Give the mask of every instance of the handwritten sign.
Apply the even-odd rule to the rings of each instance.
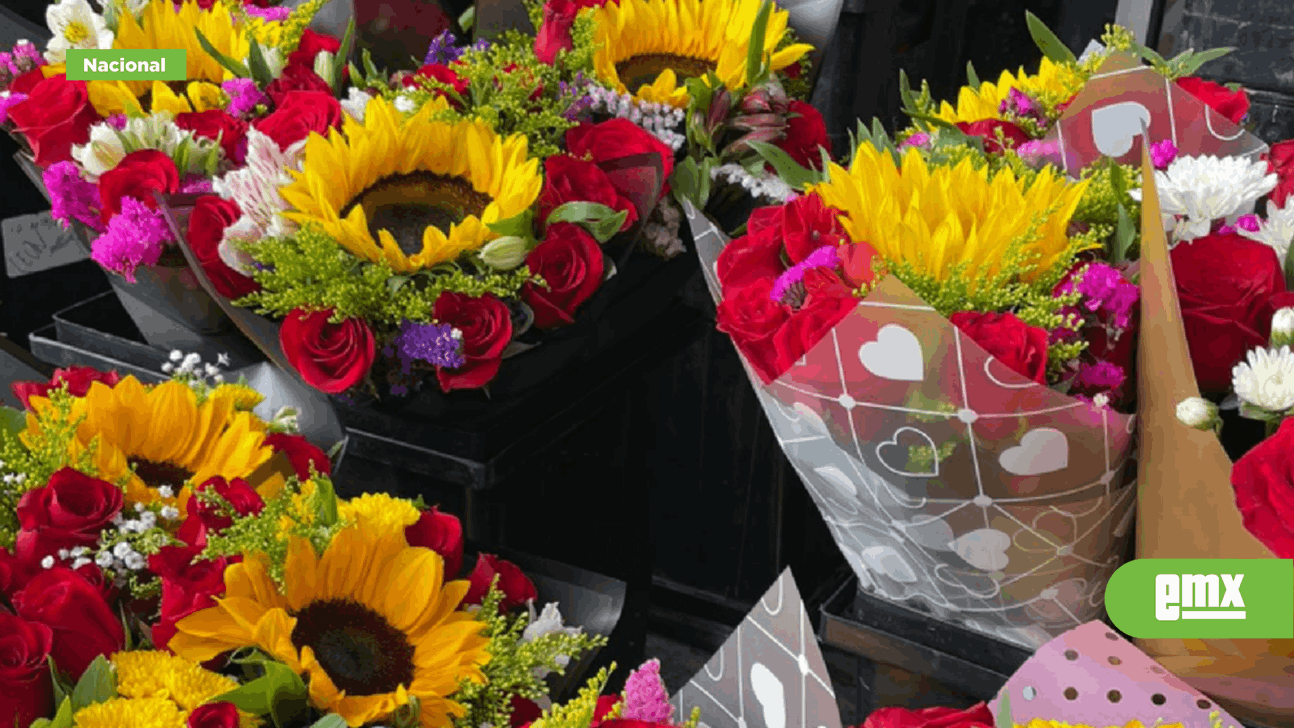
[[[87,258],[88,254],[72,230],[65,230],[51,216],[48,212],[6,219],[0,225],[2,231],[6,268],[9,277],[14,278],[78,262]]]

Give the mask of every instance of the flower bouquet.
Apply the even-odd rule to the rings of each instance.
[[[10,611],[1,612],[9,684],[0,704],[21,725],[62,728],[104,726],[359,726],[379,721],[394,726],[507,725],[516,710],[540,711],[548,676],[606,641],[563,624],[555,604],[535,614],[535,585],[511,563],[482,553],[468,576],[458,581],[464,550],[461,525],[453,515],[381,493],[338,499],[324,454],[292,433],[289,414],[267,423],[249,413],[259,394],[182,361],[174,378],[151,388],[110,373],[82,370],[60,371],[50,383],[16,386],[29,412],[6,411],[0,447],[6,473],[0,483],[0,600]]]

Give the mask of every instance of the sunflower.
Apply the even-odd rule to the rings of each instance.
[[[636,100],[686,108],[690,100],[682,79],[703,76],[712,70],[729,90],[745,86],[746,65],[752,30],[762,4],[761,0],[622,0],[593,10],[595,37],[594,69],[599,79],[621,93],[632,93]],[[789,12],[775,8],[768,19],[764,51],[771,56],[772,70],[780,70],[799,61],[813,46],[797,43],[777,51],[787,32]]]
[[[828,205],[844,212],[841,221],[852,240],[869,242],[887,262],[903,261],[934,280],[946,280],[959,265],[974,289],[974,281],[997,273],[1009,244],[1023,240],[1023,253],[1032,257],[1033,268],[1020,277],[1027,282],[1053,267],[1064,256],[1073,252],[1066,228],[1086,189],[1087,182],[1071,183],[1048,168],[1030,179],[1017,178],[1008,168],[990,177],[987,167],[978,170],[968,158],[954,167],[928,167],[917,149],[909,149],[897,167],[892,156],[867,143],[860,147],[848,171],[832,163],[827,181],[811,188]]]
[[[358,258],[389,265],[396,273],[413,273],[456,258],[464,252],[477,249],[498,236],[486,226],[521,215],[535,203],[542,186],[538,159],[528,159],[528,141],[522,134],[501,138],[484,122],[467,120],[450,123],[431,120],[431,116],[447,108],[447,101],[430,102],[408,120],[388,102],[378,97],[369,102],[362,125],[347,115],[342,132],[332,130],[326,138],[312,134],[306,142],[302,172],[291,172],[295,180],[280,189],[283,199],[294,209],[283,214],[300,225],[316,225]]]
[[[84,397],[74,400],[70,416],[81,420],[68,451],[69,462],[76,463],[89,451],[99,478],[116,483],[125,482],[127,502],[149,503],[163,499],[158,486],[169,486],[176,495],[175,504],[183,514],[192,487],[216,476],[248,479],[264,497],[271,497],[281,489],[285,481],[282,474],[261,469],[273,456],[272,448],[264,444],[267,425],[247,409],[259,400],[246,387],[219,387],[200,403],[195,392],[183,382],[170,381],[148,388],[133,377],[125,377],[114,388],[95,382]],[[54,411],[49,399],[34,397],[22,439],[30,448],[41,434],[41,418],[50,416]]]
[[[950,123],[972,122],[990,119],[1002,119],[1001,107],[1013,88],[1038,101],[1051,114],[1060,105],[1068,101],[1081,90],[1086,81],[1082,72],[1071,64],[1057,64],[1043,57],[1037,74],[1030,76],[1021,68],[1016,75],[1003,70],[997,82],[982,82],[977,90],[969,86],[962,87],[959,92],[956,107],[945,101],[941,102],[937,117]]]
[[[464,678],[483,684],[485,677],[480,668],[490,660],[483,623],[457,608],[470,587],[468,581],[443,582],[443,559],[432,550],[408,547],[402,533],[380,534],[359,525],[341,530],[320,557],[308,541],[296,537],[290,540],[281,593],[260,560],[248,559],[225,571],[226,596],[211,607],[181,620],[168,648],[186,659],[201,663],[231,649],[256,646],[307,678],[311,701],[318,709],[337,713],[353,727],[380,720],[416,698],[420,707],[420,722],[426,728],[445,728],[465,710],[449,698]]]

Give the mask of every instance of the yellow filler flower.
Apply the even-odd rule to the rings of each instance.
[[[428,549],[409,547],[402,533],[381,534],[359,525],[342,529],[320,557],[305,539],[293,538],[289,544],[281,592],[261,562],[251,558],[228,568],[225,573],[226,595],[213,606],[181,620],[168,647],[186,659],[201,663],[231,649],[256,646],[306,678],[311,701],[318,709],[338,713],[353,728],[382,719],[417,697],[423,728],[447,728],[465,709],[450,699],[462,679],[485,682],[481,667],[489,661],[483,623],[457,608],[471,585],[466,581],[444,582],[442,557]]]
[[[409,274],[451,260],[498,237],[486,226],[518,216],[535,204],[543,185],[538,159],[528,159],[528,142],[523,134],[500,138],[486,123],[474,119],[448,123],[430,119],[448,107],[442,98],[427,104],[408,120],[387,101],[377,97],[369,102],[362,125],[346,115],[342,132],[332,130],[326,138],[313,133],[306,142],[302,172],[291,172],[295,180],[279,190],[292,209],[285,216],[303,226],[316,225],[356,257],[390,266],[396,273]]]
[[[690,100],[683,80],[713,72],[728,89],[739,89],[745,85],[746,65],[751,33],[762,4],[761,0],[622,0],[594,9],[595,37],[594,70],[599,79],[622,94],[631,93],[637,101],[660,103],[685,108]],[[813,47],[798,43],[776,51],[787,33],[789,12],[774,8],[769,18],[765,38],[765,54],[771,54],[771,69],[778,71],[800,61]]]
[[[976,169],[968,158],[955,166],[929,168],[917,149],[909,149],[897,167],[891,155],[865,143],[860,148],[848,171],[832,163],[827,181],[811,188],[827,205],[843,211],[841,222],[854,241],[869,242],[885,261],[910,263],[918,273],[946,281],[955,266],[961,266],[973,292],[976,281],[999,272],[1004,253],[1013,242],[1024,240],[1023,253],[1032,256],[1033,269],[1021,277],[1027,283],[1056,264],[1071,248],[1066,229],[1087,187],[1087,181],[1075,184],[1047,169],[1030,179],[1018,179],[1007,169],[990,178],[988,168]]]

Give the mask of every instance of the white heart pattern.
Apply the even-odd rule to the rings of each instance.
[[[930,436],[917,428],[904,426],[896,430],[892,438],[877,445],[876,450],[877,457],[881,464],[895,474],[908,477],[930,478],[939,476],[939,461],[937,445]],[[927,472],[912,472],[898,469],[888,463],[882,451],[890,447],[899,447],[899,438],[906,432],[913,433],[924,441],[925,445],[931,449],[931,469]]]
[[[961,536],[952,543],[953,551],[971,566],[982,571],[990,572],[1003,570],[1008,566],[1010,559],[1006,552],[1012,543],[1009,535],[996,529],[986,528],[972,531]]]
[[[858,354],[861,364],[875,376],[896,381],[919,382],[924,380],[924,361],[920,343],[915,334],[899,324],[887,324],[879,330],[875,341],[864,344],[860,347]]]
[[[786,728],[787,718],[785,689],[781,682],[771,670],[759,662],[752,664],[750,671],[750,683],[755,697],[763,709],[764,724],[766,728]]]
[[[1069,448],[1067,438],[1063,432],[1052,428],[1036,428],[1028,432],[1022,437],[1019,445],[1004,450],[999,457],[999,463],[1006,471],[1019,476],[1034,476],[1064,470],[1068,465]]]
[[[1090,119],[1095,147],[1104,155],[1115,158],[1121,157],[1131,150],[1134,139],[1142,134],[1143,128],[1150,124],[1151,116],[1150,111],[1140,103],[1127,101],[1116,103],[1093,111]]]

